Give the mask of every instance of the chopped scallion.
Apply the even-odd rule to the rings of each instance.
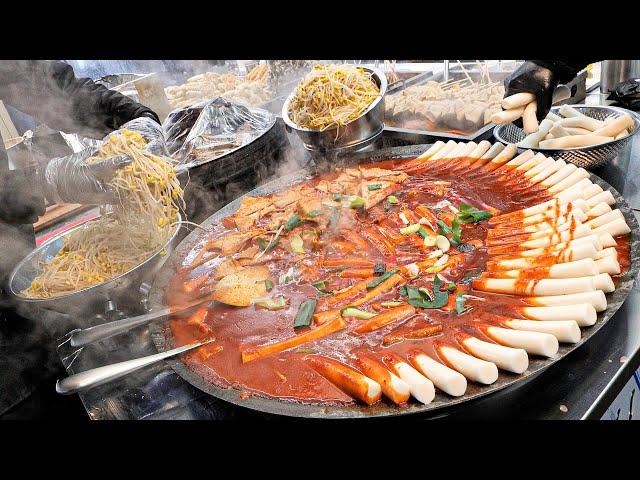
[[[299,309],[295,317],[294,324],[294,328],[298,328],[310,325],[315,310],[317,305],[317,299],[308,299],[303,301],[300,305]]]

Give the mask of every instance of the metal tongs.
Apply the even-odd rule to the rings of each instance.
[[[168,351],[155,354],[92,369],[76,374],[70,376],[56,382],[56,389],[57,393],[66,395],[85,391],[92,388],[122,377],[139,369],[165,359],[191,350],[210,343],[216,338],[202,342],[198,342],[176,348]]]
[[[216,339],[211,339],[206,341],[193,343],[164,352],[91,369],[65,378],[56,382],[56,391],[61,394],[69,394],[78,393],[122,377],[139,369],[170,357],[184,353],[188,351],[210,343]],[[165,316],[183,311],[212,301],[213,293],[207,293],[190,302],[172,307],[166,307],[154,312],[115,321],[83,329],[78,329],[71,332],[69,336],[69,342],[72,347],[83,347],[94,342],[112,337]]]
[[[78,329],[71,332],[69,336],[70,345],[73,347],[82,347],[100,340],[103,340],[128,331],[138,326],[144,325],[161,317],[181,312],[188,309],[213,301],[212,293],[207,293],[187,303],[172,307],[166,307],[156,311],[137,316],[114,321],[83,329]]]

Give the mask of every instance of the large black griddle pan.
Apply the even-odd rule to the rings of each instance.
[[[330,406],[317,404],[307,404],[255,395],[245,398],[240,397],[241,391],[231,388],[222,388],[214,385],[186,366],[179,358],[168,360],[168,364],[185,380],[206,393],[239,406],[266,413],[305,418],[358,418],[385,417],[429,412],[430,413],[476,399],[507,387],[521,385],[533,378],[562,358],[585,343],[609,321],[626,299],[632,288],[640,266],[640,228],[630,207],[616,190],[597,176],[591,173],[591,180],[606,190],[610,190],[616,199],[616,207],[623,212],[626,222],[631,228],[630,250],[631,262],[629,270],[620,278],[616,290],[607,296],[608,308],[599,314],[596,324],[591,327],[582,329],[582,339],[576,344],[561,344],[556,358],[549,359],[533,356],[529,356],[529,368],[523,375],[517,375],[501,370],[498,380],[493,385],[485,386],[470,382],[464,396],[453,398],[437,390],[435,400],[426,406],[412,401],[402,408],[383,401],[371,406],[356,404]],[[182,263],[183,259],[196,244],[203,232],[196,230],[187,236],[173,251],[156,278],[150,294],[150,305],[157,306],[163,305],[164,289]],[[414,158],[428,149],[430,145],[414,145],[386,149],[370,152],[353,154],[347,158],[336,158],[332,166],[345,166],[391,159]],[[261,185],[247,194],[253,196],[270,194],[300,182],[323,168],[304,169]],[[149,325],[154,344],[160,352],[175,348],[171,331],[166,321]],[[217,225],[225,217],[235,212],[240,207],[241,199],[239,197],[212,215],[202,225],[206,227]]]

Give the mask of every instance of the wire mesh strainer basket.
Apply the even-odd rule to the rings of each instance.
[[[600,120],[604,120],[610,117],[616,118],[626,114],[630,115],[634,120],[634,124],[628,136],[598,145],[563,149],[527,148],[518,148],[519,152],[530,150],[543,153],[547,156],[573,163],[580,167],[587,168],[594,168],[610,161],[624,149],[631,140],[632,136],[640,130],[640,118],[636,113],[622,108],[606,106],[571,105],[571,106],[586,116]],[[498,125],[494,131],[494,135],[497,140],[505,144],[511,143],[516,144],[524,139],[526,135],[522,129],[512,124]],[[552,107],[551,112],[558,114],[559,107]]]

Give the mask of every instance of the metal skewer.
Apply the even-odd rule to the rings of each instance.
[[[56,386],[57,393],[65,395],[82,392],[92,388],[122,377],[139,369],[165,359],[188,351],[213,342],[214,338],[204,342],[197,342],[167,351],[131,360],[104,366],[88,370],[65,378],[57,381]]]

